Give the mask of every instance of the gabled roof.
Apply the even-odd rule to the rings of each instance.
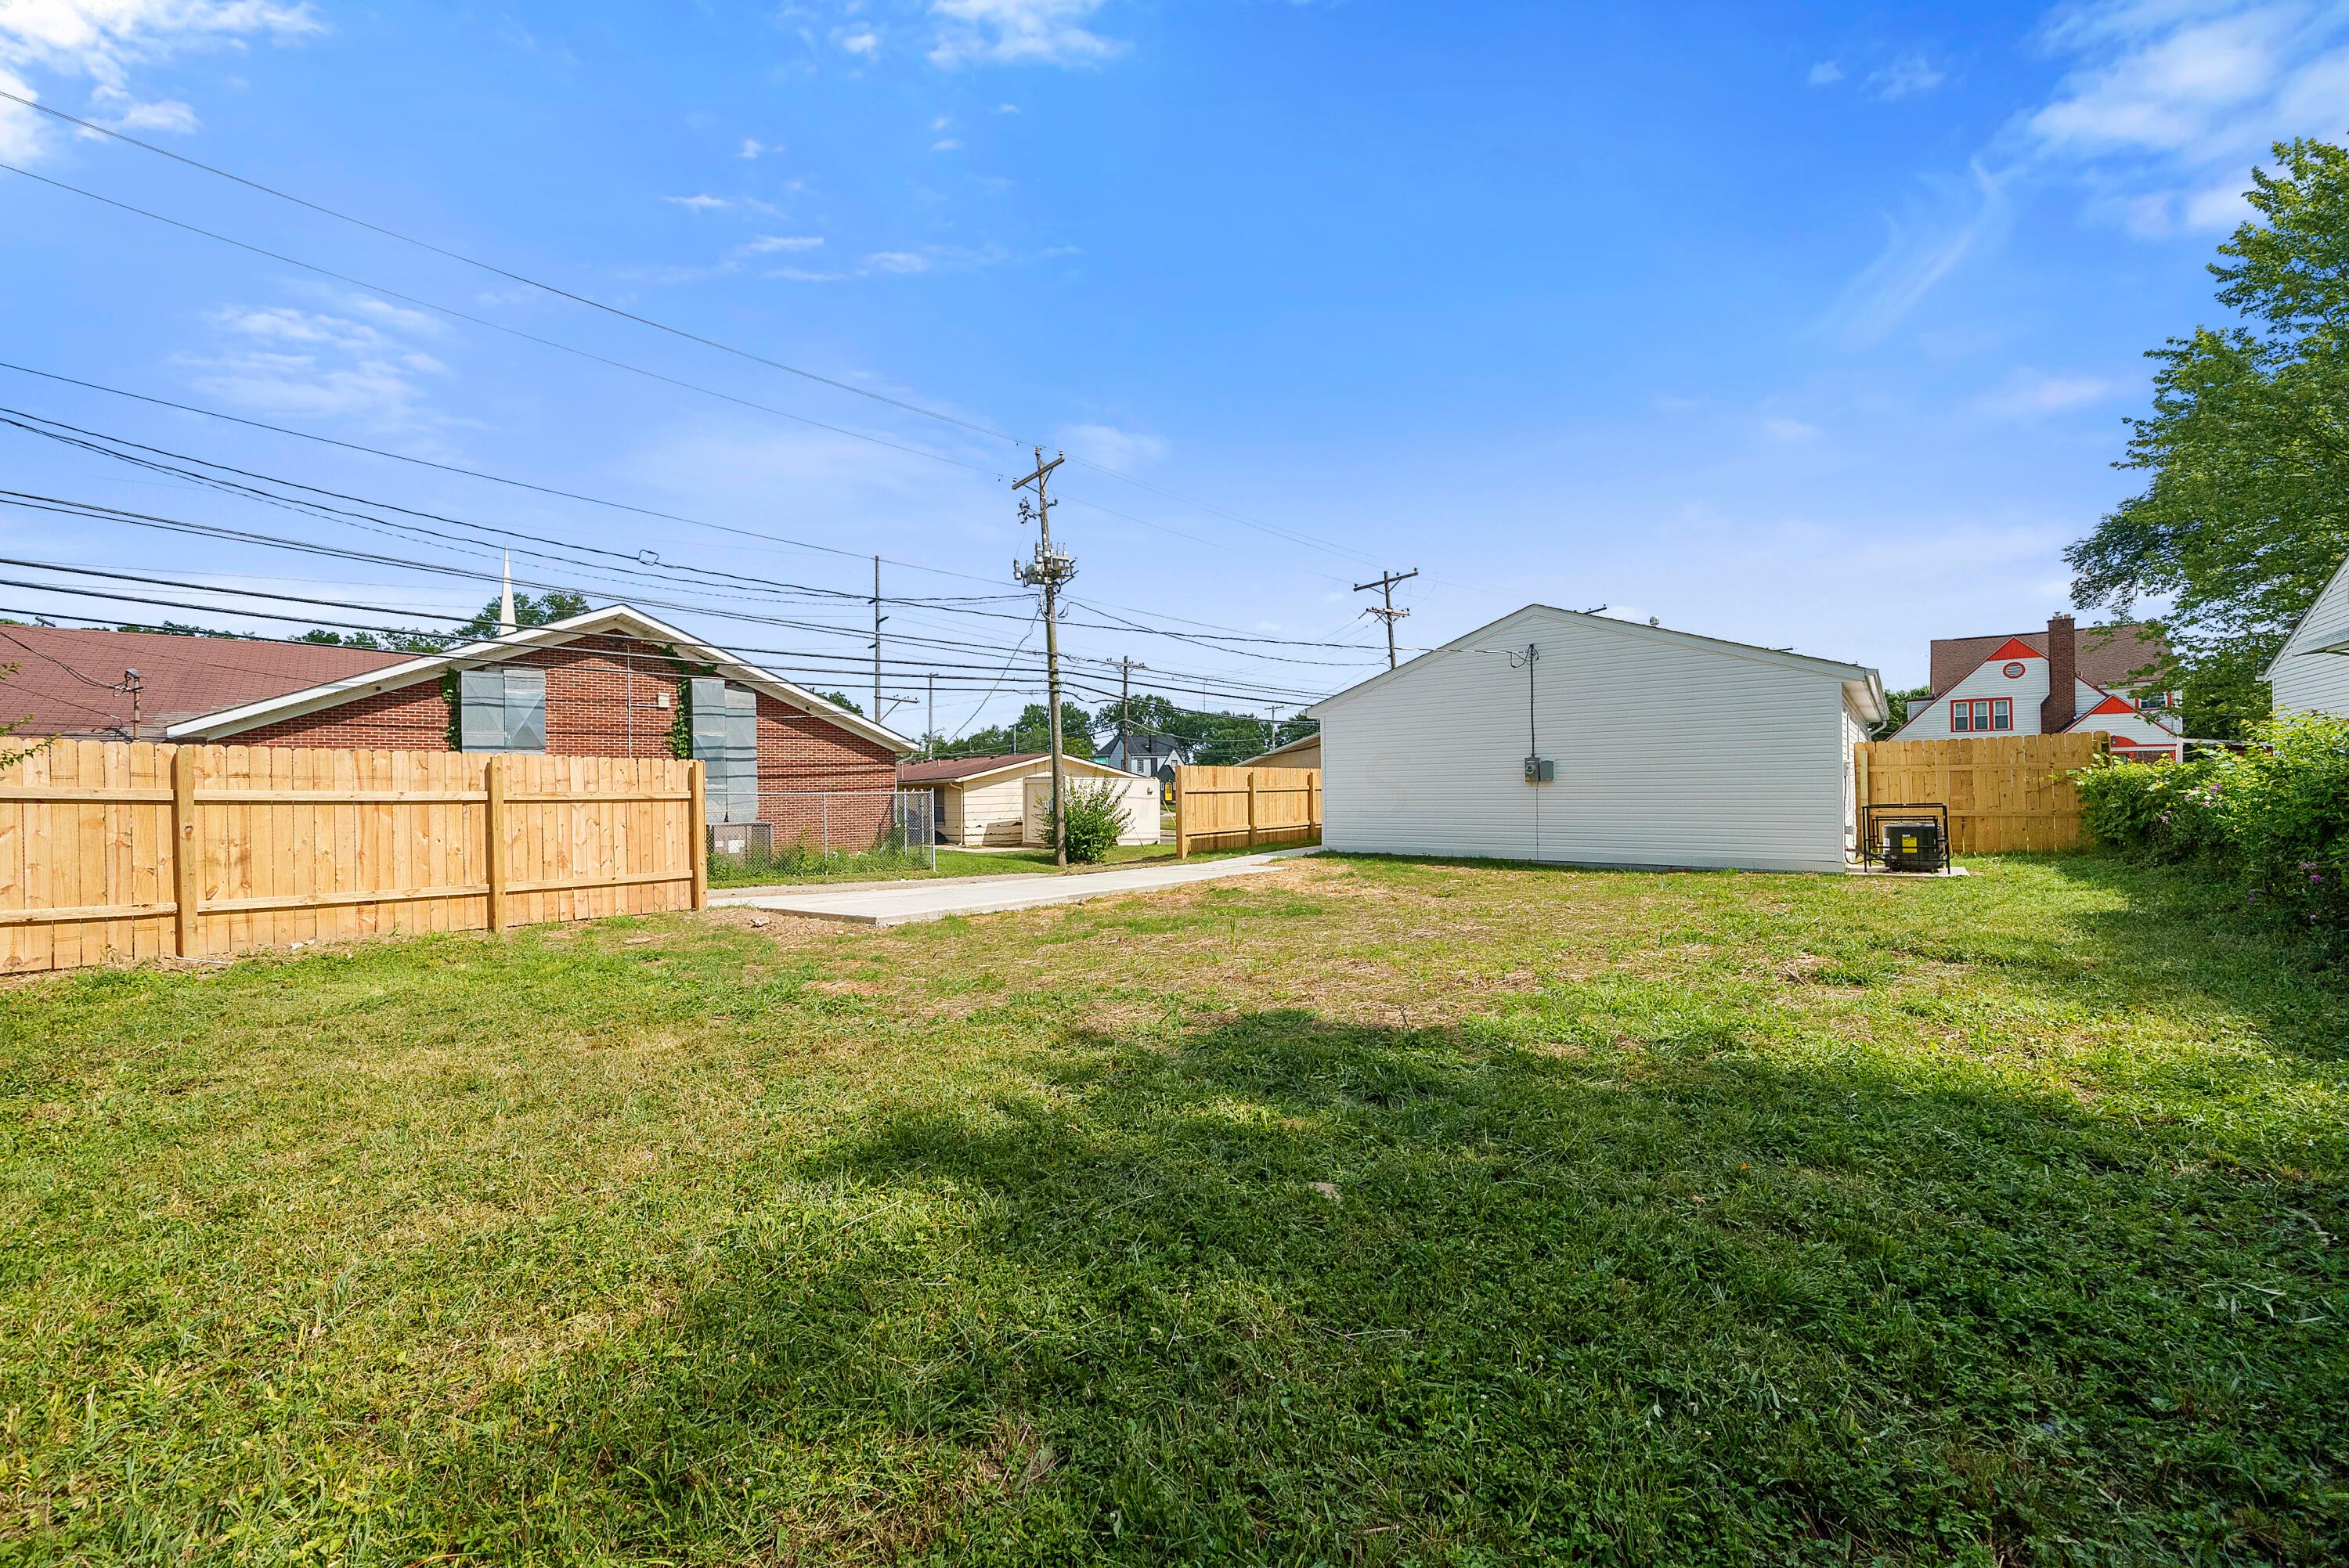
[[[711,666],[726,680],[749,687],[901,754],[916,749],[915,742],[790,681],[626,605],[614,605],[424,656],[391,655],[398,662],[173,724],[165,734],[172,740],[215,740],[376,694],[437,678],[447,670],[495,663],[539,649],[560,646],[586,636],[611,633],[668,646],[686,663]]]
[[[1049,762],[1050,753],[1037,752],[936,759],[899,765],[898,778],[901,784],[913,785],[945,783],[964,784],[1001,773],[1022,769]],[[1061,758],[1064,768],[1117,777],[1135,777],[1115,768],[1064,753]]]
[[[2285,657],[2316,654],[2339,655],[2349,654],[2349,640],[2336,642],[2328,645],[2304,647],[2296,645],[2320,610],[2335,593],[2349,593],[2349,554],[2344,560],[2300,617],[2262,674],[2264,678],[2272,680],[2277,667]]]
[[[1289,742],[1247,759],[1237,765],[1243,767],[1263,765],[1309,748],[1319,748],[1321,734],[1317,730],[1312,734]]]
[[[140,738],[160,738],[169,726],[238,704],[246,704],[401,664],[411,655],[321,644],[82,628],[0,624],[0,666],[16,665],[15,673],[0,677],[0,722],[26,719],[20,736],[45,738],[54,735],[129,739],[132,704],[124,685],[127,670],[139,670]]]
[[[1397,666],[1321,699],[1304,710],[1304,717],[1320,718],[1332,707],[1428,665],[1429,662],[1467,652],[1496,627],[1533,611],[1588,624],[1611,633],[1710,652],[1758,663],[1798,669],[1839,680],[1870,723],[1880,722],[1889,713],[1879,673],[1867,666],[1706,636],[1533,602]]]
[[[2133,670],[2168,658],[2167,643],[2138,623],[2078,627],[2075,632],[2075,672],[2103,687],[2129,682]],[[2027,656],[2044,656],[2046,634],[2044,628],[2013,634],[1997,634],[1930,640],[1929,683],[1935,696],[1945,693],[1985,662]],[[2008,651],[2016,645],[2022,645],[2022,654]]]

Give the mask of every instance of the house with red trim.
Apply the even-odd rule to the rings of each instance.
[[[38,709],[19,738],[54,734],[253,746],[517,752],[585,758],[688,757],[708,762],[708,817],[712,824],[769,823],[779,844],[803,839],[863,848],[892,825],[898,762],[916,743],[758,665],[624,604],[421,655],[304,644],[43,627],[0,627],[0,663],[17,666],[0,700]],[[144,705],[136,723],[130,710],[133,684]]]
[[[1960,739],[2101,730],[2110,735],[2115,755],[2146,760],[2181,756],[2179,735],[2170,706],[2146,707],[2127,694],[2088,680],[2080,675],[2078,637],[2072,616],[2058,615],[2050,619],[2043,638],[2009,637],[1982,652],[1977,662],[1924,702],[1912,703],[1909,720],[1889,738],[1899,740]]]

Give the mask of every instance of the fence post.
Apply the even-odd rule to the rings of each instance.
[[[179,957],[198,957],[198,920],[201,888],[200,868],[202,849],[194,800],[197,747],[182,746],[174,753],[171,765],[175,949]]]
[[[1251,850],[1256,846],[1257,839],[1257,774],[1256,769],[1250,768],[1247,772],[1247,844]]]
[[[1191,792],[1185,779],[1186,767],[1177,767],[1175,782],[1176,841],[1177,859],[1187,858],[1190,845]]]
[[[1309,835],[1317,840],[1319,836],[1320,823],[1320,773],[1317,770],[1308,774],[1307,823]]]
[[[484,861],[487,887],[486,904],[486,929],[494,934],[505,930],[507,914],[505,851],[503,839],[505,774],[503,755],[492,754],[487,759],[484,781]]]
[[[692,873],[690,907],[697,911],[706,909],[708,899],[708,837],[706,815],[706,789],[707,762],[696,758],[688,763],[688,786],[690,834],[689,851]]]

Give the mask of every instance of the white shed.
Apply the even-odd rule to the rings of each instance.
[[[1046,752],[952,758],[903,764],[898,771],[900,789],[928,789],[935,794],[938,842],[948,845],[1008,847],[1045,842],[1051,760]],[[1074,782],[1109,781],[1123,793],[1126,822],[1122,843],[1157,843],[1161,836],[1159,787],[1155,779],[1133,775],[1112,767],[1063,755],[1063,776]]]
[[[2345,559],[2282,645],[2268,670],[2274,709],[2279,716],[2305,711],[2349,717],[2349,559]]]
[[[1531,860],[1596,865],[1843,872],[1857,843],[1851,747],[1887,714],[1881,679],[1872,668],[1534,604],[1313,706],[1322,741],[1324,846],[1334,851]]]

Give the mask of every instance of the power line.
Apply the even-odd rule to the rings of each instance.
[[[360,561],[405,570],[483,582],[497,580],[488,572],[398,557],[221,526],[24,491],[0,490],[0,504],[205,537],[220,538],[299,552]],[[860,635],[854,629],[823,623],[761,614],[714,605],[637,595],[639,602],[647,607],[703,613],[739,621],[839,635]],[[920,645],[999,652],[1002,645],[957,638],[910,635],[901,639]],[[523,579],[523,587],[562,591],[564,585],[538,579]],[[1240,677],[1209,676],[1228,682]],[[1284,699],[1295,693],[1283,688]],[[1107,659],[1087,661],[1109,665]]]
[[[125,399],[321,445],[531,492],[698,528],[862,561],[869,558],[867,552],[720,523],[357,443],[0,359],[0,369]],[[1184,617],[1165,617],[1224,634],[1219,638],[1191,635],[1187,639],[1207,645],[1219,641],[1350,648],[1355,645],[1332,642],[1316,644],[1259,636]],[[884,556],[884,564],[977,583],[995,583],[995,578]],[[1102,630],[1130,630],[1182,639],[1185,634],[1128,620]],[[1096,600],[1084,605],[1099,614],[1123,608],[1138,614],[1157,614]],[[1137,522],[1143,521],[1095,506],[1091,509]],[[101,434],[98,438],[137,446],[123,438]],[[44,416],[26,416],[73,429]],[[271,480],[298,486],[298,481]]]
[[[2,161],[0,170],[231,247],[440,315],[680,388],[813,428],[944,464],[999,477],[984,466],[851,428],[816,419],[617,359],[330,269]]]
[[[556,498],[797,548],[863,560],[866,552],[707,521],[353,442],[2,360],[1,369],[302,440]],[[890,565],[993,584],[995,578],[890,559]]]
[[[1036,444],[994,427],[833,377],[636,313],[354,215],[187,156],[1,88],[0,96],[55,119],[320,214],[607,315],[823,386],[1016,447]],[[1363,560],[1372,559],[1361,551],[1231,511],[1081,456],[1073,460],[1088,469],[1292,542]],[[109,200],[53,181],[58,187],[101,201]]]
[[[315,608],[347,610],[469,624],[474,617],[418,608],[216,585],[183,579],[58,562],[0,557],[1,563],[103,580],[203,593],[233,599],[255,600]],[[102,598],[171,608],[291,621],[325,619],[215,603],[121,593],[61,583],[0,579],[0,585],[31,588],[80,597]],[[854,655],[803,649],[730,646],[730,651],[840,665],[848,670],[860,667]],[[932,656],[925,659],[890,659],[887,663],[913,670],[987,670],[994,666]],[[413,634],[411,629],[369,623],[326,620],[326,624],[394,636]],[[1270,700],[1260,693],[1187,683],[1178,689],[1213,691],[1216,695],[1245,702]],[[771,623],[790,629],[843,632],[848,629],[781,621]],[[1086,689],[1106,697],[1111,688],[1087,683]],[[1016,664],[1022,648],[1014,648],[1012,665]]]

